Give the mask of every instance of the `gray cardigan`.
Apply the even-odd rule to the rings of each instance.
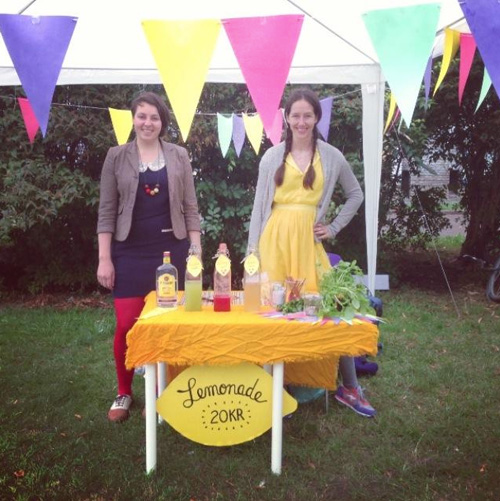
[[[328,224],[330,233],[330,238],[334,238],[352,219],[363,200],[363,194],[361,188],[348,163],[340,151],[324,141],[318,140],[317,145],[324,173],[324,186],[322,195],[317,209],[316,222],[323,221],[328,209],[336,183],[339,182],[347,199],[340,212],[334,220]],[[266,151],[261,160],[253,208],[250,223],[248,245],[258,246],[260,237],[271,214],[272,206],[276,188],[274,177],[277,170],[282,163],[286,144],[282,142]]]

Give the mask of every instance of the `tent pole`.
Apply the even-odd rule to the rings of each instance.
[[[363,111],[362,127],[363,135],[363,150],[365,185],[365,215],[367,248],[368,288],[371,293],[375,295],[375,285],[377,254],[378,217],[382,159],[383,133],[384,102],[385,84],[379,67],[378,80],[372,83],[362,85]]]
[[[30,2],[18,12],[18,15],[22,14],[24,11],[28,9],[31,5],[37,1],[38,0],[33,0]]]

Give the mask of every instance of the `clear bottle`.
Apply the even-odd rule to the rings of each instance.
[[[163,253],[163,264],[157,268],[156,275],[156,286],[157,306],[167,308],[177,308],[178,277],[178,272],[175,266],[171,264],[170,257],[170,252],[167,251]]]
[[[260,262],[258,252],[254,246],[249,246],[244,262],[244,310],[248,312],[256,312],[260,310],[261,302],[261,285]]]
[[[191,244],[186,264],[185,283],[185,302],[184,307],[185,311],[202,311],[202,271],[201,252],[199,247],[195,244]]]
[[[215,257],[216,259],[214,273],[214,311],[222,312],[231,310],[231,264],[226,243],[220,243],[219,248]]]

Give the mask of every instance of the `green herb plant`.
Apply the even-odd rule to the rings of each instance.
[[[363,276],[363,272],[354,261],[340,261],[337,266],[333,267],[321,276],[319,286],[319,291],[322,297],[322,302],[319,314],[324,317],[339,317],[347,321],[352,320],[356,314],[374,316],[375,312],[371,305],[368,297],[369,293],[365,285],[356,280],[355,276]]]
[[[304,307],[304,300],[301,298],[297,298],[299,299],[294,299],[290,301],[286,302],[281,305],[277,306],[277,310],[283,313],[284,314],[294,313],[298,312],[303,311]]]

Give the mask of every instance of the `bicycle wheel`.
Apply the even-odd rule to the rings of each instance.
[[[500,303],[500,258],[498,258],[494,265],[494,269],[489,279],[487,286],[487,297],[492,301]]]

